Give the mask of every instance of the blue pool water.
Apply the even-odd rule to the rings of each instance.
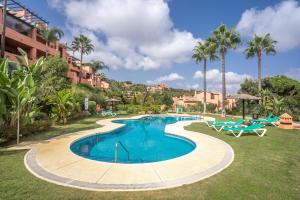
[[[164,130],[166,125],[169,124],[184,120],[194,120],[194,117],[183,117],[161,116],[153,116],[149,117],[145,117],[134,120],[115,120],[115,122],[125,124],[125,126],[105,134],[98,134],[77,140],[71,145],[71,149],[75,154],[94,160],[110,162],[129,163],[145,163],[166,160],[178,157],[186,154],[190,152],[195,148],[195,144],[191,141],[185,138],[165,133]]]

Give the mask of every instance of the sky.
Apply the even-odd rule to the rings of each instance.
[[[262,72],[264,77],[279,74],[283,74],[300,81],[300,2],[295,0],[280,1],[276,0],[206,0],[201,1],[195,0],[103,0],[21,0],[22,3],[50,22],[50,26],[62,29],[66,33],[61,41],[70,44],[74,37],[83,34],[89,37],[93,42],[95,49],[93,53],[84,57],[84,61],[97,60],[103,60],[111,69],[105,72],[108,78],[123,81],[129,80],[138,83],[154,84],[165,83],[171,87],[189,89],[203,89],[203,63],[196,64],[191,58],[193,49],[197,42],[206,40],[216,28],[222,23],[226,24],[229,28],[233,27],[241,35],[242,43],[234,50],[229,50],[225,58],[227,89],[229,93],[236,93],[240,84],[246,78],[257,79],[257,58],[246,59],[243,52],[249,39],[255,34],[262,36],[268,32],[278,42],[276,46],[277,54],[273,56],[262,56]],[[207,64],[207,86],[210,91],[221,91],[221,64],[219,60]]]

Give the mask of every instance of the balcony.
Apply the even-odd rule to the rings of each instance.
[[[5,57],[9,59],[8,60],[12,61],[13,62],[17,62],[16,54],[10,53],[5,51]]]
[[[16,31],[8,27],[6,29],[6,37],[19,43],[21,43],[25,45],[30,47],[35,48],[41,51],[46,52],[46,48],[45,44],[39,42],[33,38],[25,35]],[[58,51],[54,48],[49,47],[48,49],[48,53],[51,55],[59,55],[59,51]],[[0,30],[1,31],[0,33],[2,34],[2,31]],[[1,26],[2,26],[1,22],[0,25]]]
[[[16,57],[17,57],[17,54],[12,53],[5,51],[5,57],[10,61],[14,62],[18,62],[18,61]],[[33,61],[33,60],[29,58],[29,61],[32,65]]]

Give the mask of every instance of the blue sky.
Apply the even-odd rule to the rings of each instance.
[[[196,65],[191,59],[191,53],[194,45],[197,41],[206,39],[216,27],[223,23],[230,27],[236,27],[242,36],[243,42],[235,51],[230,50],[226,57],[226,67],[229,93],[234,93],[238,88],[240,82],[247,78],[257,78],[257,62],[255,58],[246,60],[242,52],[247,40],[255,33],[261,35],[269,32],[278,41],[277,56],[263,56],[263,77],[278,74],[286,74],[300,81],[300,2],[295,0],[286,1],[264,0],[229,0],[225,1],[213,0],[208,1],[188,0],[116,0],[112,1],[108,0],[66,0],[62,1],[56,0],[41,1],[37,0],[23,0],[22,2],[50,22],[50,26],[57,26],[65,31],[64,41],[70,42],[74,36],[83,33],[90,37],[95,43],[96,48],[94,53],[86,57],[87,60],[94,59],[102,59],[113,68],[106,72],[109,78],[152,84],[163,82],[171,86],[179,88],[202,88],[202,65]],[[220,62],[216,61],[208,64],[208,86],[210,90],[220,90]]]

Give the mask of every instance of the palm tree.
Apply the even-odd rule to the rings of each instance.
[[[257,56],[258,60],[258,91],[260,92],[262,88],[261,83],[261,64],[262,54],[264,53],[267,55],[272,55],[276,54],[275,45],[277,42],[270,37],[270,34],[269,34],[264,35],[266,36],[260,37],[256,35],[253,38],[253,39],[247,42],[248,47],[244,52],[246,56],[247,59],[252,57]]]
[[[212,61],[218,58],[216,54],[216,43],[209,38],[208,40],[202,43],[203,42],[198,42],[197,46],[194,49],[194,51],[192,57],[196,62],[196,63],[200,63],[202,60],[204,64],[203,72],[203,76],[204,82],[203,81],[204,93],[204,102],[203,113],[206,114],[206,95],[207,91],[206,82],[206,66],[208,58],[211,62]]]
[[[109,68],[103,61],[97,60],[93,60],[89,63],[87,64],[92,67],[95,71],[102,71],[100,70],[106,69],[108,70]]]
[[[240,36],[233,28],[229,29],[227,28],[225,24],[221,24],[217,29],[213,31],[212,40],[216,42],[218,48],[221,55],[221,60],[222,70],[221,68],[222,74],[222,116],[225,117],[226,113],[225,109],[226,91],[225,69],[225,56],[227,52],[228,49],[236,49],[237,44],[240,43]]]
[[[72,43],[72,47],[73,51],[78,51],[80,54],[80,72],[79,83],[81,83],[82,73],[82,67],[83,55],[85,54],[87,55],[91,53],[94,49],[94,45],[92,44],[90,39],[85,36],[81,34],[80,35],[79,37],[75,37],[73,42]]]
[[[48,48],[49,42],[55,42],[59,40],[60,40],[60,39],[64,34],[65,33],[61,30],[57,28],[46,28],[44,29],[40,29],[40,34],[45,41],[46,43],[46,59],[48,56]]]

